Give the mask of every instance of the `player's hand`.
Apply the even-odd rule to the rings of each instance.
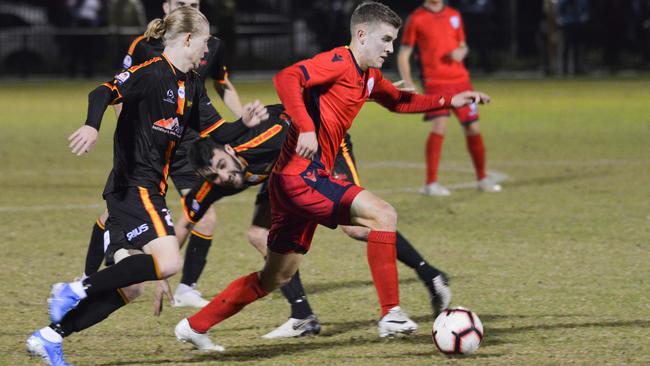
[[[405,92],[410,92],[414,93],[417,91],[415,86],[413,83],[407,82],[404,80],[400,80],[393,83],[393,85],[399,90]]]
[[[77,130],[68,137],[69,142],[69,147],[72,153],[80,156],[84,154],[89,152],[95,144],[97,140],[98,136],[98,130],[90,126],[84,125]]]
[[[296,153],[300,156],[307,159],[312,159],[317,151],[318,147],[318,143],[316,133],[312,131],[313,132],[303,132],[299,134],[296,147]]]
[[[242,120],[245,126],[249,128],[257,126],[261,122],[269,118],[268,112],[265,106],[257,99],[256,101],[246,104],[243,108]]]
[[[170,286],[167,280],[164,279],[157,281],[156,288],[154,294],[154,316],[160,316],[163,310],[163,304],[165,296],[170,302],[170,307],[174,302],[173,296],[171,292]]]
[[[453,51],[448,54],[449,58],[454,61],[459,62],[463,61],[467,53],[465,48],[461,47],[454,49]]]
[[[467,91],[459,93],[453,96],[451,102],[451,106],[455,108],[459,108],[473,103],[480,104],[486,104],[490,102],[491,98],[487,95],[481,92],[473,91]]]

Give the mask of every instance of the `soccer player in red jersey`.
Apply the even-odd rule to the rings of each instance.
[[[412,333],[418,326],[400,309],[396,255],[396,228],[397,216],[394,208],[370,192],[352,183],[332,178],[331,172],[337,152],[346,133],[365,101],[371,98],[392,111],[417,113],[448,107],[461,107],[473,102],[487,102],[489,97],[481,93],[469,91],[453,96],[427,96],[400,91],[384,78],[379,69],[392,50],[401,22],[400,17],[384,4],[370,1],[363,3],[356,8],[351,17],[351,42],[349,47],[339,47],[293,65],[279,72],[274,79],[276,90],[293,122],[289,130],[278,159],[269,178],[269,194],[272,220],[266,262],[262,270],[241,277],[232,282],[207,305],[194,315],[179,322],[175,330],[177,338],[200,347],[210,339],[204,334],[213,326],[239,312],[242,308],[288,282],[297,270],[302,259],[309,249],[314,231],[318,224],[333,228],[340,224],[369,227],[367,257],[381,308],[381,318],[378,324],[380,337]]]
[[[423,5],[412,13],[406,23],[401,41],[402,45],[398,54],[398,68],[406,88],[415,88],[409,62],[415,46],[419,51],[419,57],[423,78],[422,82],[425,94],[430,95],[453,94],[461,91],[472,90],[469,74],[463,63],[468,52],[461,15],[457,10],[445,5],[443,0],[425,0]],[[427,112],[423,120],[432,122],[432,129],[428,137],[425,152],[427,171],[426,183],[420,192],[426,195],[439,196],[449,196],[451,191],[438,183],[438,167],[450,110],[454,112],[463,127],[469,152],[475,168],[478,190],[485,192],[499,192],[502,188],[487,178],[485,150],[478,123],[479,115],[476,103],[458,108],[448,108]]]

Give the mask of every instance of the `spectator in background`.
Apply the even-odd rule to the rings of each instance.
[[[488,51],[493,43],[494,35],[492,32],[492,25],[491,18],[494,11],[494,5],[492,0],[458,0],[450,2],[461,12],[464,19],[468,43],[473,45],[473,51],[474,57],[470,56],[473,60],[474,65],[479,67],[483,72],[490,72],[492,68],[489,57]]]
[[[110,53],[116,55],[124,50],[129,48],[132,38],[141,33],[147,23],[144,7],[141,0],[108,0],[108,24],[113,35],[111,45],[115,51]],[[117,66],[121,64],[122,58],[120,53],[120,57],[116,57],[111,63]]]
[[[573,65],[573,72],[579,74],[584,72],[584,66],[582,56],[582,51],[584,40],[585,27],[589,18],[589,0],[557,0],[556,5],[556,21],[562,36],[562,70],[565,75],[569,74],[570,66],[571,62]],[[572,59],[568,58],[571,53]],[[617,6],[613,4],[613,9]]]
[[[67,53],[69,56],[67,68],[70,77],[76,77],[78,69],[79,64],[83,70],[83,75],[88,78],[92,77],[94,73],[94,68],[97,58],[97,52],[101,47],[102,37],[95,33],[95,28],[105,24],[105,0],[67,0],[66,7],[72,21],[71,25],[80,32],[76,37],[76,42],[72,45]]]

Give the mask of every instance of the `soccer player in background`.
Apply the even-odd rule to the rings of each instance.
[[[412,13],[405,24],[398,56],[398,67],[401,78],[405,81],[405,88],[415,88],[410,67],[410,57],[417,46],[422,74],[422,84],[426,95],[454,94],[466,90],[472,90],[469,74],[463,63],[469,51],[466,43],[461,15],[457,10],[445,5],[443,0],[425,0],[423,4]],[[478,123],[479,115],[477,105],[472,104],[458,108],[453,107],[427,112],[423,120],[432,122],[432,128],[427,140],[425,152],[426,164],[426,183],[421,190],[421,194],[433,196],[450,196],[450,191],[438,182],[438,167],[450,112],[453,111],[461,124],[466,138],[467,148],[472,159],[475,170],[478,190],[485,192],[501,192],[501,186],[491,181],[487,176],[485,150]]]
[[[188,127],[225,143],[234,139],[269,116],[259,102],[245,106],[243,115],[239,122],[227,124],[227,128],[217,128],[223,121],[208,99],[203,80],[193,71],[199,67],[210,37],[208,20],[197,10],[189,7],[180,7],[161,20],[153,20],[146,32],[164,38],[165,49],[161,56],[132,67],[116,76],[112,82],[101,85],[90,93],[86,124],[97,129],[108,104],[123,102],[123,107],[115,130],[113,168],[108,178],[103,194],[109,213],[106,229],[107,242],[121,246],[115,254],[116,263],[91,275],[82,281],[56,284],[48,301],[51,324],[34,332],[27,340],[27,349],[30,354],[38,356],[51,365],[66,365],[62,348],[62,338],[97,324],[129,302],[129,286],[147,281],[164,279],[175,274],[181,268],[181,258],[172,220],[165,201],[168,171],[177,146]],[[82,137],[78,143],[83,146],[89,141]],[[163,98],[169,98],[175,102],[170,104]]]
[[[236,314],[246,306],[288,282],[296,272],[303,256],[309,250],[314,231],[319,223],[333,229],[338,225],[352,225],[368,227],[367,257],[378,296],[381,310],[378,331],[380,337],[388,337],[399,333],[410,334],[418,327],[400,307],[395,245],[397,216],[394,208],[370,192],[352,183],[335,179],[331,175],[336,153],[353,120],[367,99],[371,98],[390,110],[403,113],[417,113],[450,106],[459,107],[474,102],[486,102],[490,99],[484,94],[468,91],[452,96],[426,96],[400,91],[383,77],[379,69],[392,50],[401,22],[399,16],[382,3],[364,2],[356,8],[351,17],[351,42],[349,47],[339,47],[293,65],[275,75],[274,82],[278,94],[293,122],[278,159],[269,178],[268,188],[271,206],[272,223],[268,239],[268,254],[263,269],[241,277],[232,282],[196,314],[179,322],[175,329],[177,339],[197,346],[210,341],[206,333],[211,327]]]
[[[211,207],[191,233],[185,257],[181,280],[174,294],[174,306],[184,306],[201,307],[208,303],[201,295],[196,288],[196,284],[206,264],[208,252],[212,242],[212,236],[216,223],[216,211]],[[213,86],[225,104],[237,118],[243,113],[240,99],[235,88],[228,78],[227,68],[224,62],[224,56],[225,52],[223,44],[219,38],[211,36],[208,42],[208,50],[201,61],[197,71],[202,80],[212,79]],[[187,161],[186,157],[189,146],[199,135],[190,130],[184,136],[177,150],[175,159],[170,168],[170,176],[181,197],[185,195],[193,185],[201,181]],[[164,48],[163,39],[142,35],[134,39],[123,60],[123,70],[129,69],[132,65],[137,65],[161,54]],[[104,228],[107,217],[106,211],[97,219],[93,228],[87,252],[83,278],[96,272],[99,268],[104,258],[105,249],[103,240]],[[165,0],[162,4],[164,15],[182,6],[190,7],[200,9],[200,0]],[[118,116],[122,105],[117,103],[114,107]],[[81,149],[79,153],[84,154],[86,149]]]

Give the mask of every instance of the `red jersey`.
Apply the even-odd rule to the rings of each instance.
[[[310,165],[311,160],[300,157],[295,151],[299,133],[315,131],[317,135],[319,148],[313,160],[321,163],[326,171],[331,171],[342,140],[364,103],[371,98],[392,111],[407,113],[415,113],[450,107],[451,96],[427,96],[400,91],[389,81],[384,79],[379,69],[369,67],[365,72],[360,68],[349,47],[338,47],[326,52],[321,53],[310,59],[301,61],[279,72],[273,79],[278,94],[292,120],[292,125],[288,133],[273,172],[288,175],[298,175]]]
[[[446,5],[440,12],[435,12],[421,5],[409,17],[404,28],[401,44],[418,48],[423,76],[425,84],[443,84],[469,82],[469,74],[462,62],[453,61],[448,55],[465,40],[462,17],[458,11]]]

